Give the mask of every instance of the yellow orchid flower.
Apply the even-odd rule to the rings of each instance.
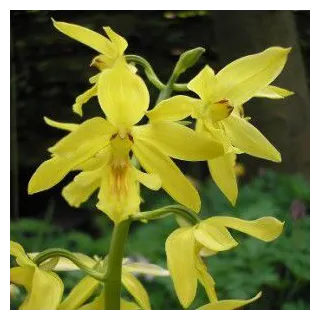
[[[109,38],[106,37],[98,33],[79,25],[56,21],[52,19],[55,28],[64,34],[90,47],[99,53],[92,61],[90,66],[95,66],[101,71],[111,69],[118,59],[124,59],[123,55],[128,45],[127,41],[109,27],[102,27]],[[90,79],[90,81],[93,85],[90,89],[77,97],[74,105],[73,106],[73,111],[81,116],[82,116],[82,105],[88,101],[92,97],[97,95],[100,73]],[[127,65],[131,70],[135,71],[135,67]]]
[[[151,121],[160,121],[164,114],[174,121],[182,120],[190,115],[197,119],[196,130],[217,140],[223,142],[225,150],[225,155],[208,161],[209,169],[212,177],[218,186],[232,204],[235,205],[238,193],[236,176],[234,168],[237,153],[244,152],[253,156],[277,162],[281,162],[281,155],[263,135],[241,115],[242,105],[253,97],[263,97],[275,99],[283,98],[292,94],[290,91],[269,85],[280,73],[284,67],[290,49],[278,47],[270,47],[263,52],[243,57],[232,62],[216,74],[209,66],[205,66],[196,77],[189,82],[188,88],[198,95],[200,99],[183,96],[176,96],[163,102],[147,114]],[[179,107],[173,109],[172,104]]]
[[[166,250],[168,266],[178,298],[183,307],[187,308],[195,298],[198,279],[206,291],[210,301],[218,301],[214,289],[215,284],[214,280],[208,273],[205,265],[201,259],[200,255],[204,250],[206,255],[211,255],[217,252],[231,249],[238,244],[229,232],[227,228],[234,229],[243,232],[263,241],[269,242],[275,239],[281,234],[283,227],[283,223],[272,217],[265,217],[250,221],[224,216],[217,216],[202,221],[195,226],[183,227],[176,230],[170,235],[166,241]]]
[[[128,218],[129,215],[139,211],[140,200],[138,182],[155,191],[161,187],[170,194],[172,198],[198,213],[200,209],[200,198],[195,188],[169,157],[190,161],[198,161],[210,159],[222,155],[224,151],[221,144],[178,123],[170,121],[164,121],[143,125],[136,125],[143,117],[149,105],[149,94],[146,86],[140,77],[128,70],[124,62],[119,60],[110,71],[101,75],[98,96],[100,104],[108,120],[98,117],[90,119],[80,125],[68,124],[63,124],[46,119],[47,123],[72,132],[48,150],[52,153],[52,158],[44,162],[36,171],[29,182],[28,189],[30,195],[50,188],[59,182],[72,170],[82,170],[68,186],[63,189],[63,195],[70,204],[77,207],[89,197],[96,189],[100,188],[97,207],[108,215],[116,223]],[[130,162],[130,154],[131,150],[147,173],[138,170]]]
[[[27,290],[28,293],[26,298],[19,309],[22,310],[56,310],[62,298],[64,287],[63,283],[61,280],[51,269],[49,265],[45,263],[42,266],[38,267],[26,253],[21,245],[14,241],[10,241],[10,255],[16,257],[17,267],[10,268],[10,282],[23,287]]]
[[[121,299],[121,310],[143,309],[147,310],[151,309],[148,295],[145,289],[139,280],[134,275],[147,275],[163,277],[169,276],[169,272],[165,269],[159,266],[153,264],[138,262],[132,262],[129,258],[124,258],[122,264],[122,276],[121,280],[123,285],[136,301],[136,303],[131,302]],[[62,302],[57,309],[64,310],[73,310],[78,309],[85,310],[104,309],[104,300],[103,291],[91,303],[84,304],[102,285],[99,281],[89,276],[85,276],[71,291],[67,297]],[[80,269],[72,262],[65,258],[61,257],[53,270],[60,271],[74,271]],[[82,254],[77,254],[81,261],[85,263],[89,267],[99,267],[98,264],[103,261],[96,257],[94,259]]]

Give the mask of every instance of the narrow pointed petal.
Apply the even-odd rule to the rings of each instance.
[[[253,302],[261,297],[262,293],[260,291],[256,296],[251,299],[245,300],[221,300],[216,302],[212,302],[201,307],[197,309],[199,310],[232,310],[237,309],[246,305]]]
[[[225,216],[216,216],[218,217],[213,217],[206,220],[208,224],[216,225],[218,224],[225,227],[229,228],[234,229],[247,234],[251,236],[266,242],[269,242],[274,240],[280,236],[283,230],[284,223],[280,221],[273,217],[264,217],[254,220],[250,221],[242,220],[242,219]]]
[[[62,193],[63,196],[69,204],[70,206],[79,207],[83,202],[87,201],[96,189],[100,186],[101,180],[101,170],[96,170],[94,171],[82,172],[75,177],[73,181],[63,188]]]
[[[10,241],[10,255],[16,257],[17,263],[21,266],[26,266],[28,265],[33,266],[34,264],[31,260],[27,255],[25,251],[22,246],[18,243],[11,240]]]
[[[23,286],[28,292],[31,291],[32,287],[32,280],[34,272],[34,266],[25,266],[23,267],[16,267],[10,268],[10,283],[13,283],[17,285]]]
[[[223,251],[228,250],[234,247],[238,244],[233,238],[226,228],[220,225],[215,225],[207,223],[206,224],[206,220],[201,222],[198,227],[194,231],[194,235],[196,239],[200,244],[209,249],[215,251]]]
[[[156,174],[151,174],[145,173],[133,167],[134,174],[137,180],[138,181],[142,184],[146,186],[148,188],[152,190],[159,190],[161,187],[161,181],[160,177]]]
[[[285,98],[294,94],[295,93],[286,89],[270,85],[266,87],[259,90],[255,95],[255,97],[265,98],[274,99],[281,99]]]
[[[208,102],[209,101],[220,101],[223,97],[220,93],[220,86],[214,73],[213,69],[206,65],[199,73],[198,75],[191,80],[188,84],[188,88],[194,92],[197,93],[201,100]]]
[[[126,289],[134,298],[139,305],[145,310],[150,310],[151,308],[149,298],[147,293],[145,289],[138,279],[130,273],[123,270],[122,273],[121,280],[123,285]]]
[[[93,145],[96,139],[104,138],[107,144],[110,136],[115,132],[115,128],[106,120],[100,117],[96,117],[85,121],[75,130],[70,133],[48,150],[56,155],[65,156],[69,157],[71,153],[75,152],[79,148],[80,148],[86,144]]]
[[[215,282],[214,280],[208,272],[206,265],[204,263],[199,256],[197,256],[196,261],[197,276],[200,282],[204,288],[210,301],[211,302],[215,302],[217,301],[217,297],[215,289]]]
[[[72,107],[73,111],[79,115],[81,116],[83,115],[82,106],[87,102],[93,97],[97,95],[97,86],[95,83],[95,85],[77,97],[73,106]]]
[[[197,288],[197,275],[195,263],[195,240],[192,228],[181,228],[176,230],[167,238],[165,246],[168,266],[178,298],[183,307],[186,308],[192,303],[195,297]]]
[[[171,159],[153,145],[147,141],[142,141],[135,140],[132,150],[142,166],[148,173],[153,173],[158,175],[162,182],[162,188],[176,201],[197,212],[200,210],[200,198],[198,193],[192,184],[183,174]]]
[[[114,45],[116,46],[118,55],[122,55],[128,46],[128,44],[125,38],[124,38],[115,32],[109,27],[103,27],[104,30]]]
[[[104,310],[104,293],[102,290],[102,293],[97,296],[93,301],[82,306],[77,310]]]
[[[72,132],[70,131],[72,131],[76,130],[79,126],[79,124],[71,123],[58,122],[50,119],[48,117],[44,117],[44,120],[49,126],[64,130]]]
[[[100,283],[99,281],[89,276],[86,276],[83,278],[76,284],[68,295],[59,306],[59,310],[75,310],[82,306],[94,293],[98,287],[99,287]]]
[[[88,46],[102,54],[109,56],[114,56],[115,54],[113,46],[111,41],[105,37],[98,33],[84,27],[74,24],[56,21],[52,19],[55,28],[64,34]]]
[[[169,121],[159,121],[149,124],[135,127],[132,132],[135,139],[151,143],[164,153],[169,156],[177,159],[189,161],[198,161],[207,160],[221,155],[225,152],[223,146],[218,142],[191,129],[177,123]]]
[[[231,114],[229,117],[223,120],[223,124],[226,130],[226,134],[230,139],[233,145],[238,148],[244,152],[253,156],[269,160],[276,162],[281,162],[281,155],[276,149],[262,134],[259,130],[252,125],[246,120],[235,115]]]
[[[178,121],[186,118],[194,113],[194,109],[200,106],[201,100],[181,95],[179,95],[162,101],[153,109],[147,113],[148,118],[152,121],[161,121],[165,120],[170,121]]]
[[[213,180],[214,180],[218,187],[231,203],[234,206],[236,202],[238,194],[238,190],[237,181],[234,168],[235,162],[235,154],[231,153],[228,153],[224,155],[208,161],[208,165],[211,176]]]
[[[130,263],[123,265],[123,270],[136,274],[140,274],[147,275],[164,277],[165,276],[169,276],[169,271],[157,265],[147,263],[143,263],[135,262],[134,263]]]
[[[99,79],[98,86],[98,98],[101,106],[109,121],[117,127],[127,127],[136,124],[143,117],[149,106],[149,93],[145,84],[141,78],[135,74],[131,72],[124,61],[118,61],[110,71],[103,71]]]
[[[268,85],[280,74],[284,67],[291,48],[271,47],[257,54],[249,55],[236,60],[229,64],[218,73],[216,77],[223,88],[224,93],[224,97],[230,99],[234,105],[241,105],[253,97],[260,90]]]

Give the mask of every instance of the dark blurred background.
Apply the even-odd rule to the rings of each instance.
[[[273,215],[286,222],[284,235],[269,245],[236,233],[241,244],[238,248],[207,259],[208,266],[217,283],[219,299],[248,298],[263,289],[263,297],[247,308],[252,309],[309,309],[309,197],[309,165],[310,161],[309,142],[309,43],[310,21],[309,11],[11,11],[11,239],[23,243],[27,251],[38,251],[51,247],[62,247],[75,251],[81,251],[90,255],[103,255],[107,250],[112,228],[111,224],[104,215],[95,208],[96,195],[79,209],[70,208],[60,194],[63,186],[74,177],[70,174],[66,179],[51,190],[31,196],[27,196],[27,183],[38,165],[50,156],[46,149],[63,136],[64,132],[44,125],[43,115],[58,121],[79,123],[84,120],[73,113],[71,107],[76,97],[89,87],[88,78],[97,72],[88,66],[96,53],[89,48],[63,35],[53,28],[50,18],[82,25],[102,33],[102,26],[110,26],[127,39],[129,46],[126,53],[142,55],[152,64],[160,79],[166,82],[179,55],[186,50],[199,46],[204,47],[206,51],[199,64],[185,73],[180,81],[188,81],[207,63],[217,71],[236,58],[261,51],[270,46],[293,47],[287,65],[275,84],[295,92],[294,96],[281,100],[253,99],[245,107],[246,115],[251,116],[252,121],[281,152],[283,163],[276,164],[243,155],[239,156],[241,167],[239,174],[240,193],[237,206],[232,208],[211,180],[205,163],[179,163],[184,171],[195,181],[202,198],[202,217],[226,213],[246,219],[254,219],[264,215]],[[166,237],[177,227],[173,218],[143,225],[133,224],[126,253],[133,259],[144,260],[165,266],[164,244]],[[141,278],[150,293],[152,308],[157,309],[178,309],[179,305],[170,279]],[[163,192],[155,193],[142,189],[144,201],[140,209],[145,210],[172,203],[171,199]],[[84,106],[85,119],[101,113],[95,98]],[[65,279],[66,293],[82,275],[80,271],[61,276]],[[193,308],[206,303],[204,292],[200,289]],[[149,85],[152,101],[156,99],[157,91]],[[23,297],[23,291],[14,300],[15,306]]]

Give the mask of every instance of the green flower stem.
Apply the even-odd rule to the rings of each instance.
[[[156,103],[156,105],[161,102],[161,101],[166,99],[170,97],[172,93],[173,89],[173,86],[179,76],[180,75],[174,72],[173,72],[166,86],[161,90],[157,100]]]
[[[140,212],[131,216],[131,220],[153,220],[162,218],[170,215],[175,214],[181,217],[185,220],[192,225],[194,225],[200,222],[201,220],[194,212],[180,205],[171,205],[162,208],[150,211]]]
[[[131,221],[129,220],[125,220],[114,226],[111,241],[109,253],[107,259],[107,269],[104,284],[105,310],[120,310],[121,279],[122,265],[124,250]]]
[[[154,86],[160,90],[161,90],[165,89],[166,85],[160,81],[160,80],[154,71],[152,67],[148,61],[142,57],[141,56],[133,55],[126,55],[125,57],[128,63],[129,62],[133,62],[143,67],[146,75],[149,80]],[[175,91],[183,92],[188,91],[187,84],[179,84],[173,83],[171,88]]]
[[[40,253],[35,257],[33,258],[33,262],[38,265],[49,259],[57,257],[64,257],[73,262],[73,263],[87,274],[99,281],[103,281],[104,279],[104,275],[83,263],[79,258],[71,252],[67,250],[58,248],[53,248],[44,251]]]

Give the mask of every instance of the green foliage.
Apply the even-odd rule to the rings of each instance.
[[[263,297],[247,308],[254,309],[309,309],[310,257],[309,235],[310,221],[308,213],[310,193],[308,184],[301,176],[278,174],[267,170],[264,175],[256,178],[249,184],[241,187],[237,207],[231,207],[211,180],[203,184],[200,189],[202,201],[202,217],[227,214],[247,219],[255,219],[261,216],[272,215],[285,222],[284,232],[280,238],[270,243],[265,243],[242,234],[232,231],[240,245],[232,250],[210,257],[206,261],[210,272],[216,281],[218,295],[219,299],[250,298],[262,289]],[[78,231],[67,231],[43,221],[32,219],[22,219],[11,224],[11,238],[23,244],[27,251],[38,251],[51,247],[60,247],[75,251],[83,252],[89,255],[103,255],[109,245],[111,229],[99,215],[93,215],[97,219],[96,223],[100,228],[100,234],[97,239]],[[175,219],[172,217],[144,224],[136,223],[132,225],[126,255],[136,260],[147,260],[165,267],[166,259],[164,246],[166,238],[177,226]],[[179,309],[180,305],[174,291],[170,278],[141,278],[149,293],[153,309]],[[144,203],[142,210],[148,210],[171,204],[172,200],[161,192],[156,195],[150,191],[143,190]],[[67,292],[82,276],[81,271],[62,274]],[[203,289],[199,288],[197,298],[191,308],[208,303]],[[42,230],[42,235],[39,239],[39,230]]]

